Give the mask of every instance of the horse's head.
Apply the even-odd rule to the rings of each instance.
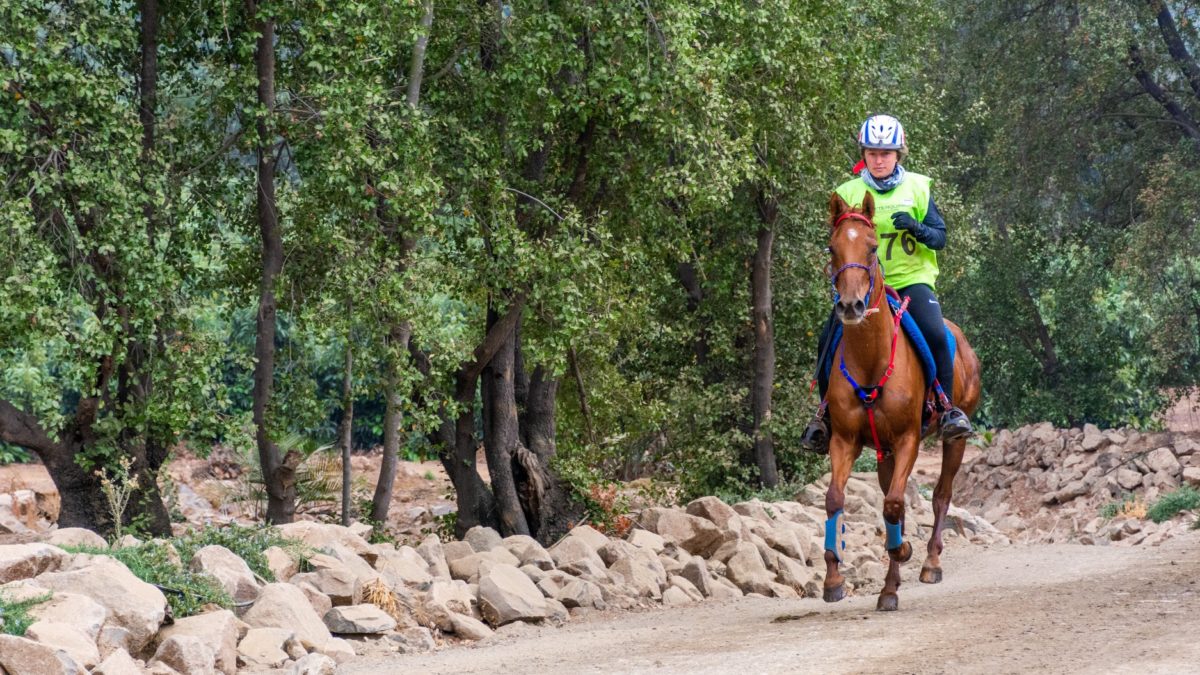
[[[865,195],[861,208],[852,208],[835,192],[829,203],[831,234],[829,248],[831,255],[831,281],[838,298],[835,304],[835,315],[845,325],[855,325],[863,321],[868,315],[867,308],[873,293],[883,293],[883,288],[874,288],[878,259],[876,254],[878,241],[872,219],[875,208],[873,197],[869,192]]]

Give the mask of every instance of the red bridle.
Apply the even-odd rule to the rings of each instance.
[[[868,273],[869,279],[868,301],[870,301],[870,296],[874,294],[874,269],[878,264],[878,256],[873,256],[873,261],[869,266],[858,263],[847,263],[831,274],[831,285],[833,285],[835,295],[837,295],[836,282],[838,276],[848,269],[862,269]],[[848,211],[837,218],[833,226],[833,231],[836,232],[838,227],[846,220],[857,220],[871,227],[873,232],[875,226],[871,219],[862,214]],[[881,288],[868,312],[868,316],[871,310],[877,310],[885,291]]]

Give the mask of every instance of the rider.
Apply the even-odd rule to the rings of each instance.
[[[895,117],[880,114],[868,117],[861,127],[858,140],[861,152],[857,177],[840,185],[835,191],[852,207],[861,206],[865,194],[872,193],[875,205],[874,223],[880,240],[879,255],[888,282],[903,297],[909,297],[908,310],[923,334],[933,355],[937,374],[944,396],[941,401],[941,436],[945,439],[960,438],[973,432],[965,412],[953,405],[953,365],[940,306],[934,294],[935,280],[939,273],[936,252],[946,245],[945,224],[932,198],[930,177],[906,171],[901,164],[908,152],[904,129]],[[808,450],[822,454],[828,452],[829,420],[825,398],[828,382],[822,363],[818,363],[817,374],[822,402],[804,434],[801,444]],[[824,363],[835,320],[831,314],[820,336],[818,350]]]

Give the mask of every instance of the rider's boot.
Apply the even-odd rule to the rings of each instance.
[[[820,455],[828,455],[829,445],[829,439],[830,419],[826,402],[823,400],[816,413],[803,433],[801,440],[801,447],[805,450]]]
[[[974,432],[968,417],[960,408],[954,406],[947,401],[940,420],[940,437],[945,440],[952,440],[969,436]]]

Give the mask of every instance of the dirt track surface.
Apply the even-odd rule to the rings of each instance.
[[[634,613],[595,615],[560,628],[529,628],[530,633],[419,656],[364,657],[347,664],[337,672],[358,675],[399,673],[740,673],[1048,673],[1200,673],[1200,531],[1154,547],[1127,548],[1061,545],[966,550],[949,542],[943,558],[946,580],[935,587],[906,581],[900,592],[900,612],[875,613],[875,595],[857,596],[829,606],[819,599],[785,600],[747,599],[736,602]]]

